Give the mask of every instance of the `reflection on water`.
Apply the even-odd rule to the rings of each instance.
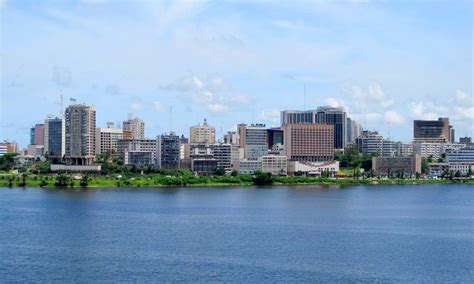
[[[5,281],[170,281],[230,281],[234,282],[305,281],[361,281],[472,282],[474,278],[474,187],[467,185],[390,185],[392,186],[348,187],[309,186],[258,188],[210,188],[106,189],[94,190],[0,189],[0,280]]]

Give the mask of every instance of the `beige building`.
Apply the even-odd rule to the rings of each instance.
[[[396,176],[402,173],[404,174],[404,177],[412,177],[416,175],[416,173],[421,173],[421,155],[416,154],[411,157],[372,157],[372,169],[375,171],[376,175],[385,176]]]
[[[65,113],[65,163],[71,165],[90,165],[94,162],[95,156],[96,111],[95,106],[89,106],[82,104],[74,104],[67,107]]]
[[[332,161],[334,157],[334,152],[333,125],[313,124],[286,124],[284,127],[284,140],[285,154],[289,160],[313,162],[326,161]]]
[[[190,127],[190,136],[189,143],[194,144],[198,143],[199,144],[214,144],[216,139],[216,130],[215,128],[208,125],[206,119],[204,119],[204,121],[203,125],[198,124],[198,125]]]
[[[112,153],[117,152],[117,144],[119,140],[123,138],[123,130],[119,128],[96,128],[96,144],[95,142],[96,149],[96,155],[106,153]]]
[[[138,118],[133,118],[130,114],[128,118],[126,121],[123,121],[123,133],[124,139],[145,139],[145,125],[144,121]]]
[[[270,173],[274,175],[287,175],[287,157],[285,156],[273,155],[269,155],[267,156],[263,156],[262,159],[262,172],[266,172]]]

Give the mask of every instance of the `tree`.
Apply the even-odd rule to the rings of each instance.
[[[39,185],[40,187],[44,187],[48,185],[48,184],[45,179],[42,179]]]
[[[421,166],[421,170],[423,174],[427,174],[429,170],[429,163],[430,163],[428,159],[423,158],[422,161]]]
[[[65,187],[67,186],[70,179],[69,177],[62,174],[60,174],[56,176],[54,185],[58,187]]]
[[[416,179],[420,179],[421,175],[419,172],[416,172]]]
[[[87,174],[84,174],[81,179],[80,182],[80,186],[83,187],[87,187],[89,183],[89,178]]]
[[[8,176],[8,187],[12,187],[13,185],[14,177],[12,176]]]
[[[214,175],[219,176],[224,176],[226,172],[224,168],[220,167],[216,169],[214,173]]]
[[[238,171],[234,170],[231,172],[231,176],[235,177],[238,176],[239,172],[238,174]]]
[[[272,185],[274,182],[274,178],[271,173],[256,171],[254,176],[252,180],[253,183],[258,186]]]
[[[13,158],[19,154],[17,153],[8,153],[1,156],[0,157],[0,170],[5,171],[9,171],[13,169],[15,165],[14,160]]]
[[[20,187],[24,187],[26,186],[26,182],[27,174],[25,173],[23,173],[21,177],[21,179],[19,185]]]

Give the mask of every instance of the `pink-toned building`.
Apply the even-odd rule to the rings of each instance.
[[[333,125],[315,124],[288,124],[284,126],[284,144],[286,155],[289,160],[296,161],[316,162],[327,161],[332,161],[334,157]]]

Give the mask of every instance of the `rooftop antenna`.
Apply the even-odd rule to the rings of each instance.
[[[391,140],[390,133],[390,123],[391,122],[387,121],[387,130],[388,134],[387,132],[388,138],[387,136],[388,140]]]
[[[304,83],[304,106],[303,110],[306,110],[306,86]]]
[[[172,105],[170,105],[170,135],[172,131]]]
[[[60,108],[59,117],[61,117],[63,112],[63,91],[61,88],[60,93]]]

